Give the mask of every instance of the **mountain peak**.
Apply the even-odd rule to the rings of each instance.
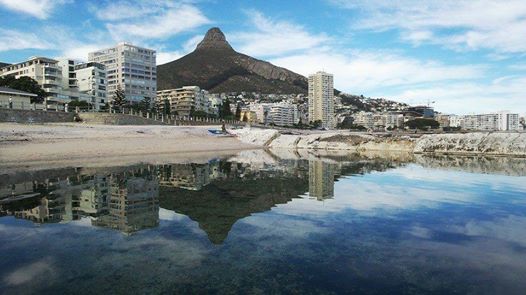
[[[196,50],[205,49],[226,49],[233,50],[232,48],[226,39],[226,38],[223,32],[217,27],[212,27],[214,28],[209,29],[206,34],[203,40],[197,45]]]

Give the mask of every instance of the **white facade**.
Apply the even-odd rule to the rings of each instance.
[[[515,114],[504,111],[500,111],[502,112],[487,114],[468,115],[460,116],[450,116],[450,127],[460,127],[467,130],[499,131],[512,131],[519,130],[519,114]]]
[[[323,72],[318,72],[309,76],[308,81],[309,118],[309,122],[321,121],[321,126],[325,128],[335,128],[334,107],[334,99],[333,76],[334,75]]]
[[[107,73],[107,96],[110,101],[119,86],[124,92],[126,99],[132,102],[138,102],[149,97],[152,101],[155,100],[157,88],[156,61],[156,51],[149,49],[139,47],[126,43],[119,43],[116,47],[110,48],[89,53],[88,58],[89,62],[97,62],[105,65]]]
[[[364,127],[367,129],[373,129],[374,127],[374,117],[373,113],[361,111],[362,112],[357,113],[353,115],[353,124],[355,125],[359,125]]]
[[[294,104],[283,102],[285,103],[277,103],[272,105],[270,109],[270,119],[272,123],[278,126],[292,126],[299,122],[299,116],[297,106]]]
[[[102,64],[91,62],[86,63],[75,65],[75,73],[78,92],[82,95],[81,99],[87,100],[90,103],[98,110],[107,103],[106,86],[106,73],[105,66]]]

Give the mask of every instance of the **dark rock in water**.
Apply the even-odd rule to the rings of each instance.
[[[306,93],[308,85],[305,77],[288,70],[237,52],[232,48],[219,28],[211,28],[193,52],[177,60],[161,65],[157,67],[158,85],[159,90],[195,85],[212,92],[239,92],[244,91],[251,92],[288,94],[293,93]]]

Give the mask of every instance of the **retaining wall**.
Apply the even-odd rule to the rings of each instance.
[[[27,123],[34,123],[73,122],[74,120],[74,113],[68,113],[51,111],[29,110],[5,109],[0,108],[0,122]]]

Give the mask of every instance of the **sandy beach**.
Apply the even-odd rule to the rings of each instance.
[[[231,155],[240,150],[257,148],[257,146],[244,143],[232,137],[213,136],[206,130],[217,126],[197,126],[193,127],[165,126],[121,126],[76,124],[72,123],[40,124],[30,125],[26,124],[0,123],[0,165],[2,169],[17,167],[42,167],[74,165],[85,166],[121,165],[139,162],[179,162],[205,160],[210,157]]]

